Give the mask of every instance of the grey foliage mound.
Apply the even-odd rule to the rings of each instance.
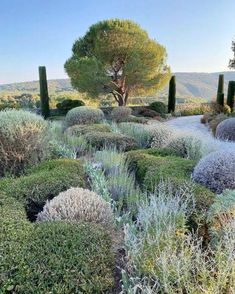
[[[223,140],[231,141],[235,142],[235,118],[230,118],[223,121],[217,126],[216,133],[216,138]]]
[[[79,124],[91,124],[100,123],[104,118],[104,114],[101,109],[90,107],[85,106],[81,106],[72,109],[68,112],[65,118],[65,123],[67,128],[68,127]]]
[[[95,193],[86,189],[78,188],[71,188],[64,192],[61,192],[58,196],[47,202],[43,209],[43,211],[38,214],[37,221],[54,221],[63,220],[79,222],[83,221],[87,222],[91,222],[95,223],[100,224],[107,228],[112,228],[113,222],[113,217],[112,210],[109,204],[100,197]]]
[[[196,166],[193,173],[193,177],[195,181],[205,186],[213,191],[217,193],[222,193],[223,190],[228,189],[235,189],[235,150],[228,151],[219,151],[211,153],[200,160]]]

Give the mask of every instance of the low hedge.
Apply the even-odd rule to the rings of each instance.
[[[139,150],[127,152],[127,159],[132,170],[135,170],[137,180],[144,186],[149,190],[153,190],[156,184],[163,178],[176,178],[184,179],[191,176],[190,175],[196,162],[186,159],[175,156],[171,156],[171,151],[167,149],[160,149],[160,154],[157,154],[157,149],[154,149],[153,153],[149,154],[145,151]]]
[[[77,136],[91,132],[111,132],[111,127],[107,124],[94,124],[92,125],[75,125],[71,127],[69,127],[66,131],[68,134]]]
[[[10,178],[0,180],[0,190],[4,192],[8,195],[14,197],[19,200],[25,205],[28,217],[32,220],[35,220],[37,215],[42,209],[46,201],[51,199],[58,195],[59,193],[68,189],[71,187],[85,187],[83,167],[79,161],[74,159],[58,159],[41,162],[43,163],[27,171],[26,175],[14,179]]]
[[[119,150],[126,151],[137,148],[137,145],[134,139],[119,133],[105,132],[91,132],[84,135],[85,140],[92,146],[98,150],[99,150],[107,146],[110,148],[110,147],[114,147],[118,149]]]
[[[18,251],[14,250],[15,242],[11,242],[11,234],[5,234],[4,238],[8,243],[1,242],[1,253],[2,257],[0,271],[0,293],[16,293],[33,294],[56,293],[60,294],[69,293],[109,293],[113,284],[113,278],[112,274],[114,263],[114,258],[111,249],[111,240],[105,231],[98,225],[81,223],[77,224],[62,222],[45,222],[41,223],[31,224],[30,237],[25,239]],[[16,232],[19,237],[26,236],[24,232]]]

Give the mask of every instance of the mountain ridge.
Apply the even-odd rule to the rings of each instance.
[[[178,72],[172,73],[176,76],[177,84],[177,97],[181,98],[190,97],[200,97],[204,98],[208,100],[215,98],[217,90],[218,78],[219,74],[224,74],[225,88],[225,94],[226,96],[228,82],[231,80],[235,80],[235,71],[226,71],[222,72],[214,72],[210,73],[202,72]],[[6,84],[0,84],[0,91],[15,91],[29,93],[39,93],[39,85],[38,81],[29,81],[27,82],[14,83]],[[74,92],[75,91],[72,87],[69,79],[49,79],[48,82],[49,91],[58,93],[59,92],[70,91]],[[168,85],[163,88],[163,89],[158,91],[154,96],[159,97],[163,97],[167,96],[168,90]]]

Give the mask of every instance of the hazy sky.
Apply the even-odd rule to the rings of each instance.
[[[168,54],[168,63],[174,72],[178,71],[191,72],[189,71],[207,72],[228,70],[227,66],[229,57],[232,57],[231,46],[231,41],[235,36],[235,0],[110,0],[0,0],[0,84],[13,82],[28,81],[38,79],[37,69],[39,65],[46,65],[49,78],[62,78],[66,77],[63,66],[64,62],[71,54],[71,48],[74,40],[85,33],[90,25],[100,20],[110,18],[127,18],[137,22],[148,32],[150,36],[166,47]]]

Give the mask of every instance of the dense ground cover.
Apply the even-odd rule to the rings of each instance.
[[[173,123],[164,123],[154,120],[147,123],[134,122],[129,109],[123,108],[114,111],[108,120],[104,119],[103,111],[83,106],[70,111],[63,122],[44,121],[37,115],[15,110],[0,111],[0,123],[4,121],[4,127],[0,128],[0,135],[5,138],[0,147],[7,146],[8,150],[12,150],[11,157],[17,169],[5,168],[1,171],[0,186],[0,220],[3,225],[0,229],[0,255],[2,259],[0,270],[0,293],[127,293],[209,293],[222,294],[233,293],[235,278],[234,244],[235,200],[234,188],[235,152],[232,143],[224,150],[220,150],[217,138],[209,141],[204,134],[175,127]],[[19,149],[21,156],[19,161],[17,145],[13,144],[17,138],[17,131],[24,140],[24,148]],[[40,126],[40,136],[33,136],[34,144],[30,141],[32,126]],[[0,152],[0,159],[7,163],[6,152]],[[15,116],[23,127],[15,130]],[[40,157],[35,159],[35,150],[39,150]]]

